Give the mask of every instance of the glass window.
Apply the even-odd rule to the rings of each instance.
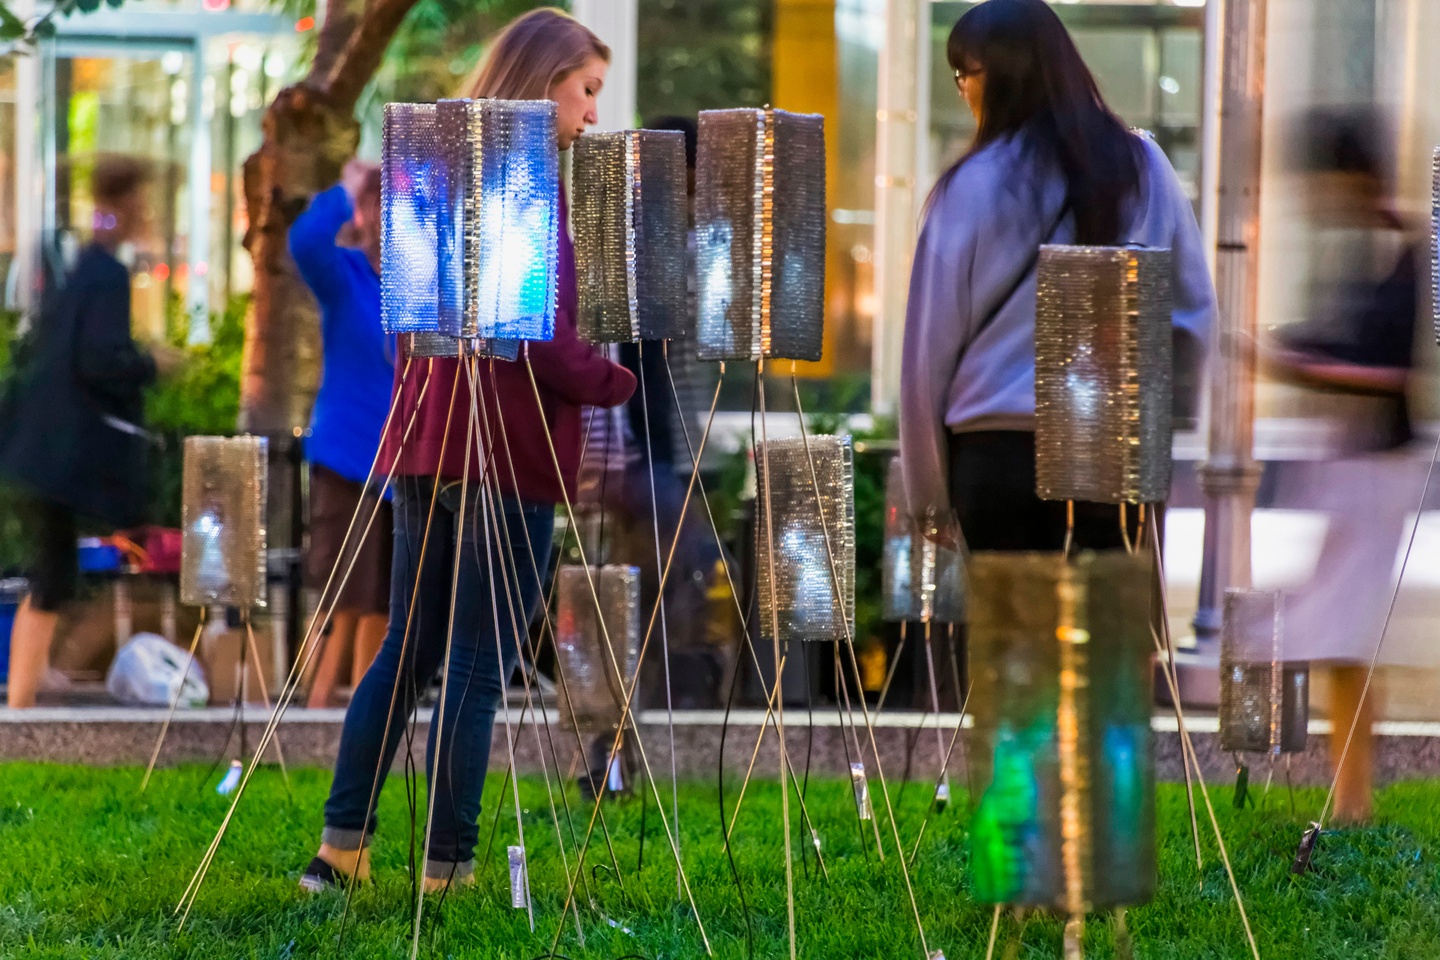
[[[164,334],[169,302],[183,296],[188,282],[188,166],[191,134],[190,54],[180,51],[137,50],[133,55],[118,46],[92,48],[71,42],[61,48],[55,60],[52,126],[47,135],[53,138],[56,164],[52,172],[55,203],[51,253],[52,269],[60,268],[90,237],[94,208],[89,182],[99,153],[122,153],[150,159],[154,170],[149,228],[136,240],[132,287],[132,322],[136,335],[151,339]]]
[[[1192,200],[1198,199],[1199,127],[1202,99],[1203,9],[1144,3],[1093,3],[1068,3],[1055,7],[1099,85],[1108,103],[1125,122],[1151,132],[1165,151]],[[943,2],[931,6],[931,40],[932,44],[930,152],[929,169],[935,175],[964,151],[974,134],[974,122],[955,90],[952,72],[945,58],[945,43],[954,24],[972,4]]]

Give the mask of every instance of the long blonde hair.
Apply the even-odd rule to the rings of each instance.
[[[463,84],[459,96],[472,98],[545,99],[554,83],[583,65],[593,56],[609,63],[611,50],[590,30],[562,10],[546,7],[536,9],[517,18],[499,33],[487,54]]]

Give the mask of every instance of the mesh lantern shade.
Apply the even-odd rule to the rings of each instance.
[[[558,246],[559,188],[554,104],[548,101],[449,100],[434,104],[389,103],[385,107],[382,135],[381,291],[382,323],[386,332],[440,334],[465,341],[467,354],[513,359],[519,351],[513,340],[549,340],[553,335]],[[424,337],[413,356],[456,356],[455,344]]]
[[[1059,553],[974,553],[969,558],[969,655],[975,730],[971,754],[977,799],[972,824],[972,867],[976,898],[982,902],[1054,908],[1072,913],[1143,903],[1153,895],[1156,882],[1154,767],[1151,726],[1153,644],[1150,634],[1151,567],[1147,556],[1116,552],[1084,553],[1068,562]]]
[[[808,458],[804,438],[790,438],[758,443],[755,455],[757,500],[756,551],[758,610],[763,638],[773,641],[848,641],[853,636],[855,609],[855,557],[853,467],[850,437],[810,436]]]
[[[1171,471],[1172,334],[1170,282],[1171,258],[1169,250],[1042,245],[1037,268],[1037,301],[1035,326],[1036,490],[1041,499],[1143,504],[1165,500],[1169,491]]]
[[[442,333],[428,332],[419,332],[406,335],[406,355],[418,359],[457,359],[462,353],[466,356],[492,357],[497,359],[516,360],[519,354],[519,342],[511,340],[488,340],[455,338]]]
[[[381,320],[386,333],[436,332],[439,328],[437,247],[446,177],[435,104],[422,103],[387,103],[383,111],[381,177]]]
[[[1437,342],[1440,343],[1440,148],[1436,148],[1432,158],[1432,200],[1431,223],[1431,284],[1432,306],[1434,313],[1434,330]]]
[[[882,578],[883,615],[886,620],[957,623],[964,619],[964,586],[961,558],[958,550],[940,545],[926,536],[925,525],[944,530],[955,544],[959,542],[958,524],[952,514],[939,523],[930,517],[917,522],[909,509],[900,458],[891,459],[887,473]]]
[[[1279,592],[1231,588],[1225,593],[1221,642],[1219,725],[1222,751],[1280,754],[1305,751],[1307,740],[1309,685],[1309,662],[1285,659],[1284,596]]]
[[[580,337],[595,343],[680,339],[688,334],[686,277],[687,205],[684,135],[681,131],[632,130],[581,136],[574,144],[572,165],[574,242],[578,297],[577,327]]]
[[[266,546],[267,438],[248,436],[226,437],[192,436],[185,438],[182,483],[182,557],[180,577],[180,602],[192,606],[222,605],[243,608],[266,606]]]
[[[445,189],[438,250],[439,332],[455,337],[485,340],[551,340],[554,334],[559,224],[559,173],[555,104],[549,100],[443,99],[435,107],[445,164]]]
[[[584,566],[569,565],[558,567],[556,633],[558,662],[563,675],[561,720],[567,725],[573,722],[583,731],[612,731],[621,720],[625,694],[616,682],[615,669],[605,643],[607,633],[616,663],[624,673],[626,685],[632,683],[638,664],[641,623],[638,567],[610,565],[589,568],[589,578]],[[605,630],[597,616],[596,595]]]
[[[696,215],[698,321],[697,355],[702,360],[820,359],[822,351],[826,220],[823,116],[773,110],[735,109],[701,111],[698,125]]]

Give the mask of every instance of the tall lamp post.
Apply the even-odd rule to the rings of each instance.
[[[1202,703],[1218,696],[1218,645],[1224,589],[1249,586],[1251,582],[1251,518],[1261,472],[1253,457],[1254,438],[1260,207],[1267,0],[1224,0],[1223,35],[1206,39],[1221,46],[1219,114],[1218,188],[1215,200],[1215,267],[1219,320],[1210,377],[1208,457],[1198,473],[1205,500],[1204,555],[1195,624],[1197,650],[1182,662],[1182,697]]]

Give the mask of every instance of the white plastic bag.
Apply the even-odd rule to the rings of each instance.
[[[111,696],[121,703],[132,705],[169,706],[183,682],[179,707],[202,707],[208,702],[209,692],[201,666],[184,650],[154,633],[138,633],[119,650],[107,674],[106,687]]]

